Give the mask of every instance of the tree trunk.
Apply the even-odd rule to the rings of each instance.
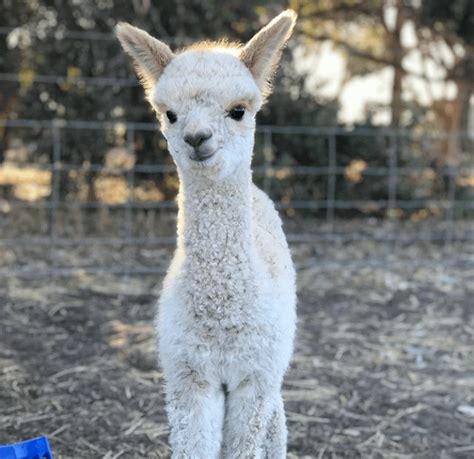
[[[401,118],[402,112],[402,86],[403,72],[398,68],[394,68],[394,75],[392,87],[391,127],[396,129],[400,127]]]
[[[459,130],[464,134],[462,135],[460,145],[463,151],[471,151],[474,149],[473,140],[468,134],[469,126],[469,115],[471,107],[470,101],[474,94],[474,82],[473,78],[474,72],[474,48],[470,47],[466,47],[466,55],[463,64],[463,86],[462,90],[458,96],[458,101],[460,105],[460,119]]]
[[[455,81],[457,92],[455,100],[453,102],[453,110],[451,119],[449,125],[450,140],[448,150],[448,160],[456,161],[457,157],[461,151],[469,151],[472,147],[472,140],[466,135],[468,130],[470,103],[470,99],[474,92],[474,83],[472,79],[474,53],[467,51],[463,60],[459,63],[455,72],[458,76]]]
[[[402,62],[404,55],[404,50],[401,41],[401,32],[405,18],[403,0],[398,0],[396,4],[397,12],[396,21],[393,29],[388,36],[388,45],[392,60],[394,63],[394,74],[392,88],[391,117],[391,127],[396,129],[400,128],[403,107],[402,94],[403,75]]]

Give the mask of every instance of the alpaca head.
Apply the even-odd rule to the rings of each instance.
[[[255,116],[270,91],[270,83],[282,49],[291,34],[296,18],[294,11],[288,10],[278,16],[258,33],[244,46],[224,42],[208,43],[199,43],[174,54],[168,46],[139,29],[124,23],[117,24],[116,33],[124,49],[133,59],[137,73],[145,89],[147,98],[155,110],[170,151],[182,175],[203,176],[218,180],[235,173],[240,169],[250,167],[254,140]]]

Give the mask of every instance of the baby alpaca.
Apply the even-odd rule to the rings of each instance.
[[[279,217],[270,199],[252,183],[251,163],[254,141],[255,117],[270,89],[270,81],[283,47],[291,34],[297,16],[289,9],[278,16],[243,46],[222,42],[201,42],[174,54],[168,46],[139,29],[123,23],[117,26],[116,33],[126,52],[132,57],[148,99],[155,110],[179,174],[177,248],[163,285],[157,322],[160,358],[166,385],[167,411],[171,428],[170,441],[174,458],[212,459],[217,458],[286,458],[286,425],[281,390],[282,380],[291,358],[295,328],[295,273]]]

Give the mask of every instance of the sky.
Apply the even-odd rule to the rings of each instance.
[[[393,79],[393,70],[388,67],[364,76],[354,77],[347,81],[343,81],[345,77],[346,57],[333,44],[328,41],[309,51],[303,47],[295,49],[295,56],[297,64],[297,71],[310,75],[307,80],[307,90],[328,99],[338,98],[341,106],[339,113],[339,122],[350,125],[367,119],[367,110],[371,108],[373,123],[381,125],[390,124],[390,111],[382,106],[390,105],[391,99],[391,87]],[[424,60],[421,53],[417,48],[417,40],[413,23],[407,22],[402,30],[402,44],[406,47],[413,47],[406,57],[403,62],[404,68],[420,74],[426,74],[426,79],[409,75],[404,78],[403,97],[406,102],[415,100],[422,105],[430,106],[434,100],[445,99],[452,100],[456,95],[455,83],[443,81],[445,74],[445,69],[431,60]],[[452,63],[454,57],[449,49],[439,44],[433,46],[432,52],[445,62]]]

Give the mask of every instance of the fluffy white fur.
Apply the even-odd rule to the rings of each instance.
[[[292,354],[295,325],[295,273],[279,217],[270,199],[252,183],[251,163],[254,141],[255,117],[268,90],[268,83],[281,50],[291,33],[295,19],[294,12],[286,11],[276,18],[244,47],[215,44],[198,45],[173,55],[154,38],[126,24],[118,25],[117,35],[133,59],[148,91],[148,99],[156,110],[171,153],[177,166],[180,180],[177,248],[163,286],[157,321],[160,358],[166,385],[167,410],[171,427],[170,440],[174,458],[284,458],[286,454],[286,426],[281,391],[282,380]],[[184,136],[204,130],[213,134],[202,146],[208,158],[202,161],[193,160],[197,151],[184,140]],[[237,122],[228,115],[235,106],[245,107],[243,119]],[[165,115],[170,110],[177,116],[176,122],[171,123]],[[159,65],[152,68],[141,68],[152,63],[155,57]],[[153,40],[146,46],[140,46],[140,40]],[[165,58],[152,53],[166,52]]]

